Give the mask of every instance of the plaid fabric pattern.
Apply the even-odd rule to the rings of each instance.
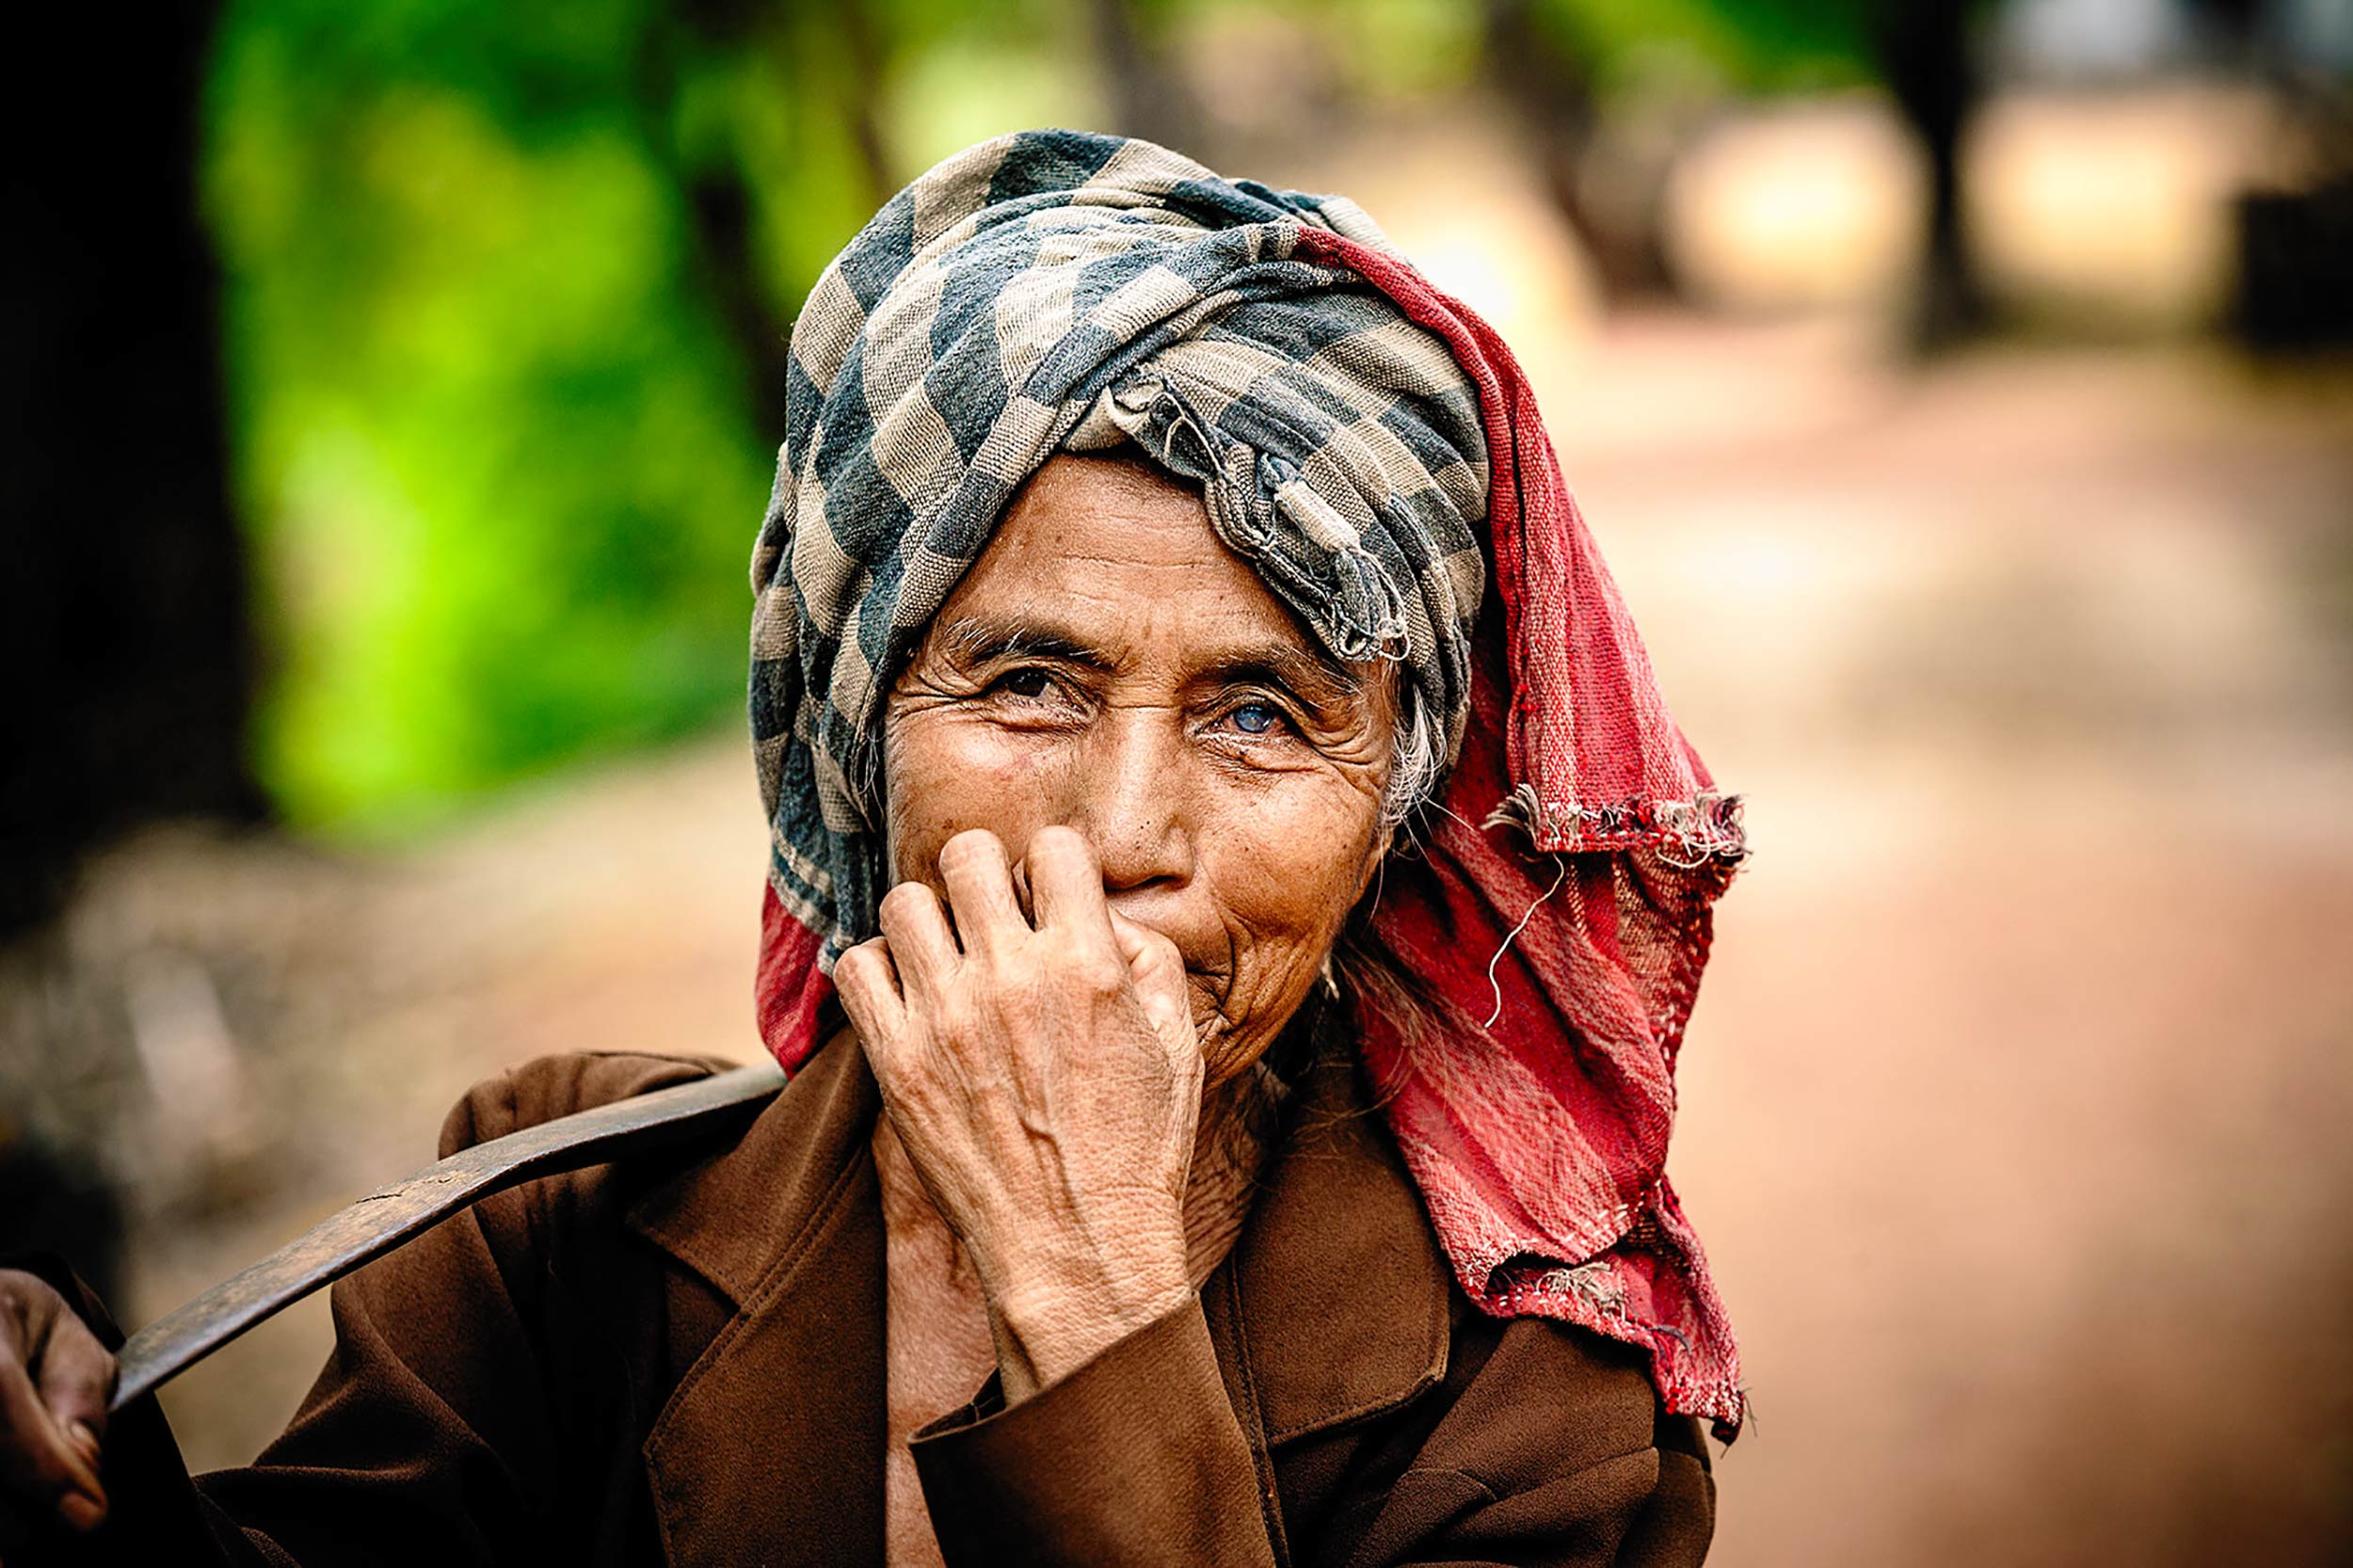
[[[1421,280],[1353,203],[1227,180],[1153,144],[1062,131],[1001,137],[952,157],[894,197],[822,277],[792,333],[786,440],[753,563],[751,724],[772,841],[757,998],[763,1038],[790,1070],[824,1037],[833,958],[872,933],[884,879],[879,740],[888,680],[982,551],[1013,492],[1051,453],[1131,442],[1202,488],[1212,525],[1338,657],[1397,659],[1413,700],[1439,725],[1452,766],[1419,855],[1392,859],[1375,928],[1427,989],[1433,1016],[1409,1022],[1359,1012],[1365,1063],[1464,1290],[1487,1312],[1562,1318],[1646,1349],[1668,1408],[1711,1416],[1728,1439],[1745,1414],[1736,1348],[1698,1242],[1664,1176],[1675,1056],[1709,941],[1708,910],[1744,850],[1736,801],[1718,794],[1661,700],[1640,640],[1563,481],[1523,374],[1491,328]]]
[[[895,197],[819,280],[792,336],[787,440],[753,564],[752,730],[773,831],[772,885],[793,918],[824,933],[823,965],[872,933],[879,886],[878,718],[889,676],[976,559],[1014,491],[1052,452],[1132,441],[1205,488],[1214,527],[1342,659],[1400,658],[1421,703],[1457,736],[1467,703],[1468,634],[1481,595],[1482,554],[1467,520],[1483,508],[1487,477],[1476,395],[1443,344],[1351,272],[1293,255],[1303,224],[1379,238],[1353,204],[1230,183],[1152,143],[1050,131],[991,141],[947,161]]]

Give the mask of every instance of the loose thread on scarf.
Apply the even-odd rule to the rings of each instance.
[[[1489,1254],[1588,1256],[1628,1175],[1661,1180],[1664,1143],[1642,1135],[1672,1105],[1671,1056],[1707,951],[1705,914],[1741,849],[1738,824],[1668,717],[1640,640],[1569,492],[1522,369],[1488,325],[1430,286],[1357,210],[1231,184],[1164,148],[1078,133],[1038,131],[984,143],[919,178],[912,194],[939,243],[909,248],[903,202],[876,218],[829,268],[791,349],[816,395],[796,400],[757,554],[753,727],[772,838],[759,978],[761,1033],[780,1060],[798,1064],[832,1032],[838,1000],[820,971],[871,928],[889,851],[878,717],[888,675],[986,549],[1016,480],[1061,450],[1101,451],[1129,440],[1172,477],[1201,486],[1212,526],[1321,636],[1384,625],[1389,587],[1415,623],[1400,689],[1431,745],[1400,746],[1394,776],[1420,779],[1406,759],[1469,756],[1455,800],[1401,824],[1415,791],[1382,801],[1382,823],[1422,850],[1379,897],[1376,950],[1418,960],[1405,995],[1349,998],[1382,1068],[1380,1105],[1448,1259],[1489,1313],[1566,1320],[1646,1351],[1664,1407],[1737,1429],[1743,1414],[1737,1349],[1713,1286],[1695,1253],[1602,1254],[1612,1279],[1690,1338],[1690,1351],[1577,1292],[1501,1292]],[[1561,857],[1558,877],[1491,952],[1493,1012],[1483,1028],[1451,1006],[1471,958],[1457,934],[1485,928],[1534,883],[1539,853]],[[964,428],[988,431],[989,460],[875,437],[892,408],[925,417],[948,370]],[[1385,408],[1401,463],[1289,410],[1333,397]],[[1585,876],[1606,857],[1629,878],[1613,944],[1584,939]],[[1218,306],[1278,251],[1297,269],[1247,322]],[[1083,276],[1113,291],[1102,310],[1041,314],[1022,305]],[[1183,283],[1144,317],[1121,309],[1117,284],[1151,275]],[[1512,1038],[1501,1037],[1500,958],[1529,940]],[[1579,899],[1528,936],[1571,868],[1580,870]],[[1245,412],[1250,442],[1196,416],[1211,405]],[[1204,389],[1193,412],[1155,406],[1178,384]],[[1460,1128],[1491,1158],[1456,1160],[1446,1128]],[[1568,612],[1499,616],[1505,600]],[[1367,579],[1352,540],[1395,579]],[[1489,824],[1487,791],[1518,779]],[[1440,1005],[1430,1028],[1408,1007],[1421,996]],[[1291,507],[1273,494],[1314,472]],[[1459,463],[1485,481],[1458,496]],[[1655,870],[1689,885],[1653,888]],[[1609,882],[1589,895],[1609,913]]]
[[[1501,958],[1529,924],[1537,909],[1556,894],[1565,881],[1568,865],[1566,857],[1560,856],[1558,872],[1553,885],[1530,904],[1491,958],[1487,972],[1495,1000],[1494,1011],[1481,1028],[1490,1032],[1501,1016],[1503,1001],[1497,971]]]

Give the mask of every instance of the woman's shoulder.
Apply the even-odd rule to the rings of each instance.
[[[1540,1317],[1493,1318],[1457,1293],[1447,1402],[1480,1418],[1464,1424],[1471,1447],[1492,1446],[1497,1457],[1543,1454],[1547,1466],[1558,1467],[1565,1458],[1583,1467],[1654,1449],[1689,1458],[1705,1471],[1711,1465],[1697,1420],[1667,1412],[1651,1378],[1646,1351],[1573,1323]]]
[[[1478,1556],[1474,1551],[1436,1548],[1472,1539],[1531,1535],[1600,1546],[1599,1560],[1635,1568],[1690,1568],[1704,1559],[1715,1527],[1715,1484],[1705,1443],[1692,1418],[1667,1413],[1651,1386],[1639,1350],[1577,1325],[1538,1318],[1493,1319],[1457,1296],[1447,1368],[1438,1385],[1366,1433],[1360,1473],[1392,1479],[1369,1512],[1377,1517],[1368,1540],[1408,1539],[1430,1556]],[[1357,1516],[1343,1498],[1333,1518]]]
[[[598,1273],[644,1272],[630,1237],[630,1215],[638,1203],[688,1170],[722,1157],[741,1140],[749,1116],[712,1117],[707,1135],[692,1131],[588,1164],[527,1178],[473,1205],[472,1221],[493,1256],[529,1274],[558,1266]],[[546,1055],[518,1064],[475,1083],[459,1099],[443,1121],[439,1144],[441,1159],[582,1112],[717,1076],[741,1064],[712,1057],[586,1051]]]
[[[474,1218],[495,1254],[534,1268],[568,1267],[583,1279],[615,1270],[636,1275],[662,1256],[739,1300],[805,1218],[840,1193],[842,1170],[864,1158],[878,1102],[856,1043],[838,1039],[820,1051],[775,1093],[726,1097],[711,1116],[667,1125],[659,1138],[595,1164],[528,1180],[476,1206]],[[747,1065],[737,1060],[636,1052],[550,1055],[525,1062],[475,1084],[449,1113],[440,1138],[443,1156],[629,1098],[712,1080]]]
[[[506,1134],[587,1110],[711,1076],[740,1064],[714,1057],[625,1051],[583,1051],[544,1055],[516,1064],[473,1084],[449,1112],[440,1138],[441,1159]]]

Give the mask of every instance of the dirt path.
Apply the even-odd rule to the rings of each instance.
[[[1734,341],[1664,323],[1630,343],[1632,392],[1598,377],[1551,417],[1574,431],[1590,403],[1590,455],[1573,464],[1685,719],[1721,779],[1748,792],[1759,855],[1727,902],[1686,1061],[1674,1169],[1740,1326],[1758,1421],[1721,1464],[1722,1564],[2333,1562],[2353,1536],[2353,747],[2348,747],[2346,552],[2353,536],[2353,431],[2344,388],[2261,380],[2205,356],[1995,353],[1897,381],[1798,333]],[[1676,412],[1721,440],[1672,441]],[[1654,452],[1611,440],[1624,427],[1653,432]]]
[[[1687,1053],[1675,1172],[1740,1328],[1758,1419],[1720,1465],[1720,1564],[2320,1563],[2353,1538],[2353,376],[2259,376],[2208,352],[1991,351],[1911,376],[1835,328],[1734,329],[1664,317],[1626,322],[1545,366],[1546,412],[1683,719],[1724,783],[1748,793],[1758,855],[1729,900]],[[96,979],[13,1015],[23,1039],[98,1039],[76,1072],[136,1108],[164,1082],[139,1154],[119,1160],[138,1202],[127,1318],[153,1314],[357,1190],[427,1159],[440,1112],[472,1079],[545,1049],[648,1048],[745,1056],[760,834],[748,763],[726,737],[669,757],[559,782],[421,852],[369,863],[263,845],[156,840],[104,869],[53,968]],[[285,1416],[327,1344],[313,1305],[178,1384],[168,1403],[200,1464],[242,1458]]]

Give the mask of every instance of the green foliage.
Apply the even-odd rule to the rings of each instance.
[[[1462,0],[1322,0],[1312,6],[1320,30],[1331,40],[1349,84],[1363,96],[1414,97],[1461,90],[1476,83],[1482,43],[1481,6]]]
[[[774,462],[784,325],[824,264],[904,174],[967,140],[1031,122],[1099,120],[1077,0],[1031,0],[982,13],[936,0],[760,7],[727,0],[232,0],[222,20],[207,112],[208,199],[227,273],[229,354],[243,508],[256,544],[275,669],[264,710],[261,770],[291,820],[376,832],[431,818],[472,794],[590,751],[635,744],[719,720],[742,702],[747,553]]]
[[[228,273],[245,509],[259,536],[280,662],[264,729],[264,774],[297,823],[399,823],[585,748],[665,735],[726,710],[740,689],[744,557],[766,479],[740,358],[691,289],[680,195],[628,79],[648,24],[627,0],[551,7],[527,28],[502,8],[420,2],[356,11],[296,0],[247,0],[227,17],[213,94],[210,194]]]
[[[1647,0],[1637,6],[1612,0],[1536,0],[1541,19],[1570,51],[1590,64],[1596,85],[1606,93],[1640,92],[1654,88],[1712,91],[1790,92],[1848,86],[1867,79],[1871,71],[1866,0]]]
[[[585,753],[639,744],[720,720],[741,705],[746,558],[776,442],[784,326],[819,269],[902,178],[962,144],[1027,124],[1111,125],[1090,0],[1018,0],[979,8],[938,0],[859,0],[820,7],[777,0],[228,0],[207,108],[208,198],[227,272],[229,353],[243,508],[256,544],[275,669],[264,713],[261,770],[293,821],[376,831],[431,818],[477,792]],[[1860,0],[1532,0],[1608,93],[1673,70],[1744,88],[1814,82],[1860,72]],[[1484,16],[1478,0],[1277,0],[1330,50],[1338,81],[1358,97],[1466,90],[1478,73]],[[1163,48],[1236,0],[1127,0],[1137,33]]]

